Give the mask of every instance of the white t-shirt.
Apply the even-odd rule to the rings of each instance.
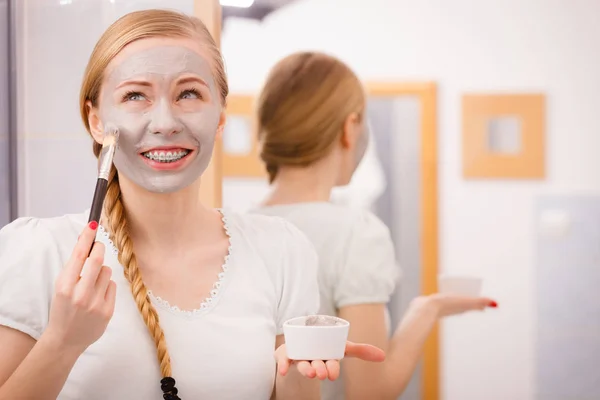
[[[314,202],[269,206],[256,209],[252,212],[275,216],[281,216],[300,228],[313,244],[319,257],[319,286],[321,302],[320,314],[336,315],[339,309],[346,306],[364,304],[388,303],[399,279],[400,270],[396,262],[393,242],[388,227],[373,214],[366,210],[324,202]],[[343,378],[333,382],[327,381],[322,385],[322,400],[339,400],[344,398]]]
[[[225,227],[230,239],[229,254],[209,298],[193,311],[182,311],[151,295],[151,299],[158,312],[172,360],[173,376],[182,399],[217,399],[222,400],[269,399],[273,388],[276,368],[274,356],[276,334],[282,334],[282,323],[289,318],[315,313],[319,306],[317,279],[317,257],[312,245],[296,227],[280,218],[223,213]],[[104,229],[100,228],[96,239],[106,244],[105,264],[113,269],[113,278],[117,285],[116,309],[105,334],[78,359],[58,399],[62,400],[161,399],[160,373],[154,344],[138,311],[118,260],[116,248],[110,242]],[[16,329],[38,339],[47,325],[55,279],[70,255],[79,235],[87,221],[87,213],[48,219],[22,218],[0,229],[0,324]]]

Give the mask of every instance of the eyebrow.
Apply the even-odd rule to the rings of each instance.
[[[208,85],[205,81],[198,77],[192,76],[188,77],[186,77],[181,79],[177,81],[177,85],[178,85],[195,82],[207,87],[208,87]]]
[[[119,84],[116,88],[117,89],[124,87],[124,86],[133,85],[148,87],[151,87],[152,85],[151,83],[146,81],[132,80],[128,80]]]
[[[128,80],[119,84],[116,88],[117,89],[130,85],[135,85],[147,87],[152,87],[152,84],[150,82],[138,80]],[[181,79],[177,81],[177,85],[185,84],[195,82],[200,84],[208,88],[208,84],[202,79],[198,77],[192,77],[186,77]]]

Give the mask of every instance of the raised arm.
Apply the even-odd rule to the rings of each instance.
[[[372,399],[397,399],[407,386],[421,356],[424,343],[438,320],[443,317],[496,306],[493,300],[486,298],[473,298],[450,295],[435,294],[414,299],[393,336],[388,340],[385,325],[383,304],[349,306],[340,310],[340,317],[346,319],[351,323],[350,340],[373,344],[386,350],[387,357],[384,363],[367,363],[360,360],[350,359],[342,361],[346,384],[345,391],[347,400]]]
[[[84,229],[68,263],[61,271],[56,283],[47,327],[36,342],[30,335],[34,331],[10,316],[3,316],[0,309],[0,348],[0,354],[4,355],[0,360],[0,400],[19,398],[42,400],[56,399],[77,359],[89,345],[96,341],[104,332],[114,310],[116,290],[115,284],[110,279],[112,270],[103,266],[104,246],[99,243],[94,244],[88,259],[89,250],[94,242],[97,224],[93,224]],[[2,247],[0,253],[0,257],[13,250]],[[15,257],[6,257],[7,263],[14,264]],[[4,265],[3,268],[19,267],[17,265]],[[31,296],[42,295],[38,293],[30,293]],[[18,281],[9,284],[19,285]],[[84,262],[86,267],[82,274]]]

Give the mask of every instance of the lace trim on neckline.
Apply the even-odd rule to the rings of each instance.
[[[229,261],[233,252],[232,237],[228,219],[222,209],[218,209],[223,225],[224,230],[229,242],[227,252],[221,268],[221,272],[217,274],[217,281],[214,283],[209,295],[204,301],[202,301],[199,308],[188,310],[180,309],[177,305],[172,305],[167,301],[156,295],[150,290],[147,291],[149,298],[155,303],[161,307],[175,314],[187,316],[193,316],[207,311],[215,304],[226,276],[229,265]],[[105,240],[109,245],[111,251],[117,258],[119,253],[108,232],[102,225],[99,225],[98,232]]]

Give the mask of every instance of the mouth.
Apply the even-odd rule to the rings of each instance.
[[[193,151],[188,149],[182,148],[171,148],[167,149],[153,149],[140,153],[144,157],[149,160],[153,162],[165,164],[174,163],[180,161],[189,156],[189,154]]]
[[[157,148],[153,148],[139,153],[139,155],[145,163],[147,165],[151,168],[158,171],[178,171],[186,167],[193,160],[193,156],[197,151],[180,147],[159,147]]]

